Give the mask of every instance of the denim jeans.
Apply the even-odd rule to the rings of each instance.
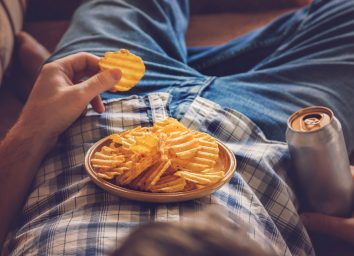
[[[354,0],[316,0],[309,6],[279,18],[264,27],[219,46],[188,49],[185,43],[185,33],[188,25],[189,9],[188,0],[88,0],[83,3],[74,16],[71,26],[62,39],[50,61],[78,52],[85,51],[101,56],[107,51],[115,51],[120,48],[125,48],[142,57],[146,65],[146,74],[140,83],[130,91],[119,93],[103,93],[104,98],[125,97],[132,94],[143,95],[153,92],[170,92],[173,98],[170,105],[170,112],[173,117],[180,118],[197,95],[211,100],[226,108],[232,108],[246,115],[262,129],[268,139],[284,141],[288,117],[299,108],[314,105],[321,105],[331,108],[342,124],[344,134],[349,152],[354,148],[354,137],[352,133],[354,126]]]

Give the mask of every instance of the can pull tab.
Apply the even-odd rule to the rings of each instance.
[[[312,131],[320,129],[322,126],[321,127],[321,122],[323,118],[323,114],[311,114],[304,116],[301,120],[301,129],[304,131]]]

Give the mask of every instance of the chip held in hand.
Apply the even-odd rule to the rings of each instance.
[[[106,52],[99,62],[99,66],[102,71],[116,69],[120,69],[122,73],[121,79],[111,90],[112,92],[121,91],[128,91],[133,87],[141,80],[144,75],[145,70],[145,66],[143,60],[138,56],[132,53],[125,49],[121,49],[116,52]]]

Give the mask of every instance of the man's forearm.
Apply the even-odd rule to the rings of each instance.
[[[48,151],[54,144],[59,136],[81,115],[91,101],[94,110],[100,113],[105,110],[103,104],[98,94],[110,89],[119,82],[122,74],[118,69],[100,72],[92,76],[92,72],[99,71],[98,63],[99,57],[86,53],[77,53],[43,66],[18,121],[0,144],[0,246],[2,246],[6,235],[13,221],[27,196],[32,181],[42,160]],[[79,80],[87,76],[91,78],[76,84],[74,80]]]
[[[22,206],[27,195],[31,183],[44,156],[47,152],[51,145],[47,145],[45,135],[40,132],[25,126],[20,120],[9,132],[5,138],[0,144],[0,228],[0,246],[2,246],[7,233],[18,212]]]

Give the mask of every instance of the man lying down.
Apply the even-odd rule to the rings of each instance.
[[[55,52],[42,68],[20,117],[0,145],[1,198],[0,203],[1,241],[4,245],[3,250],[13,255],[100,255],[104,254],[131,255],[315,255],[313,246],[303,223],[311,230],[328,233],[354,244],[353,219],[344,219],[314,214],[306,214],[300,219],[301,206],[291,176],[292,167],[285,138],[288,117],[297,110],[306,106],[319,105],[331,108],[342,124],[348,152],[353,149],[353,89],[351,85],[354,44],[353,29],[354,1],[335,0],[329,1],[314,1],[307,7],[281,17],[262,28],[220,46],[192,50],[186,48],[184,36],[188,23],[188,1],[149,1],[87,0],[77,10],[70,27]],[[211,195],[195,200],[177,203],[142,203],[114,196],[95,185],[85,172],[84,157],[89,148],[101,138],[137,127],[148,127],[168,117],[175,118],[188,128],[209,134],[224,143],[236,155],[237,169],[230,181]],[[124,75],[119,68],[99,72],[98,62],[105,52],[114,51],[123,48],[143,58],[146,68],[145,76],[135,87],[125,92],[110,92]],[[86,115],[81,116],[90,102]],[[207,211],[210,205],[217,207]]]

